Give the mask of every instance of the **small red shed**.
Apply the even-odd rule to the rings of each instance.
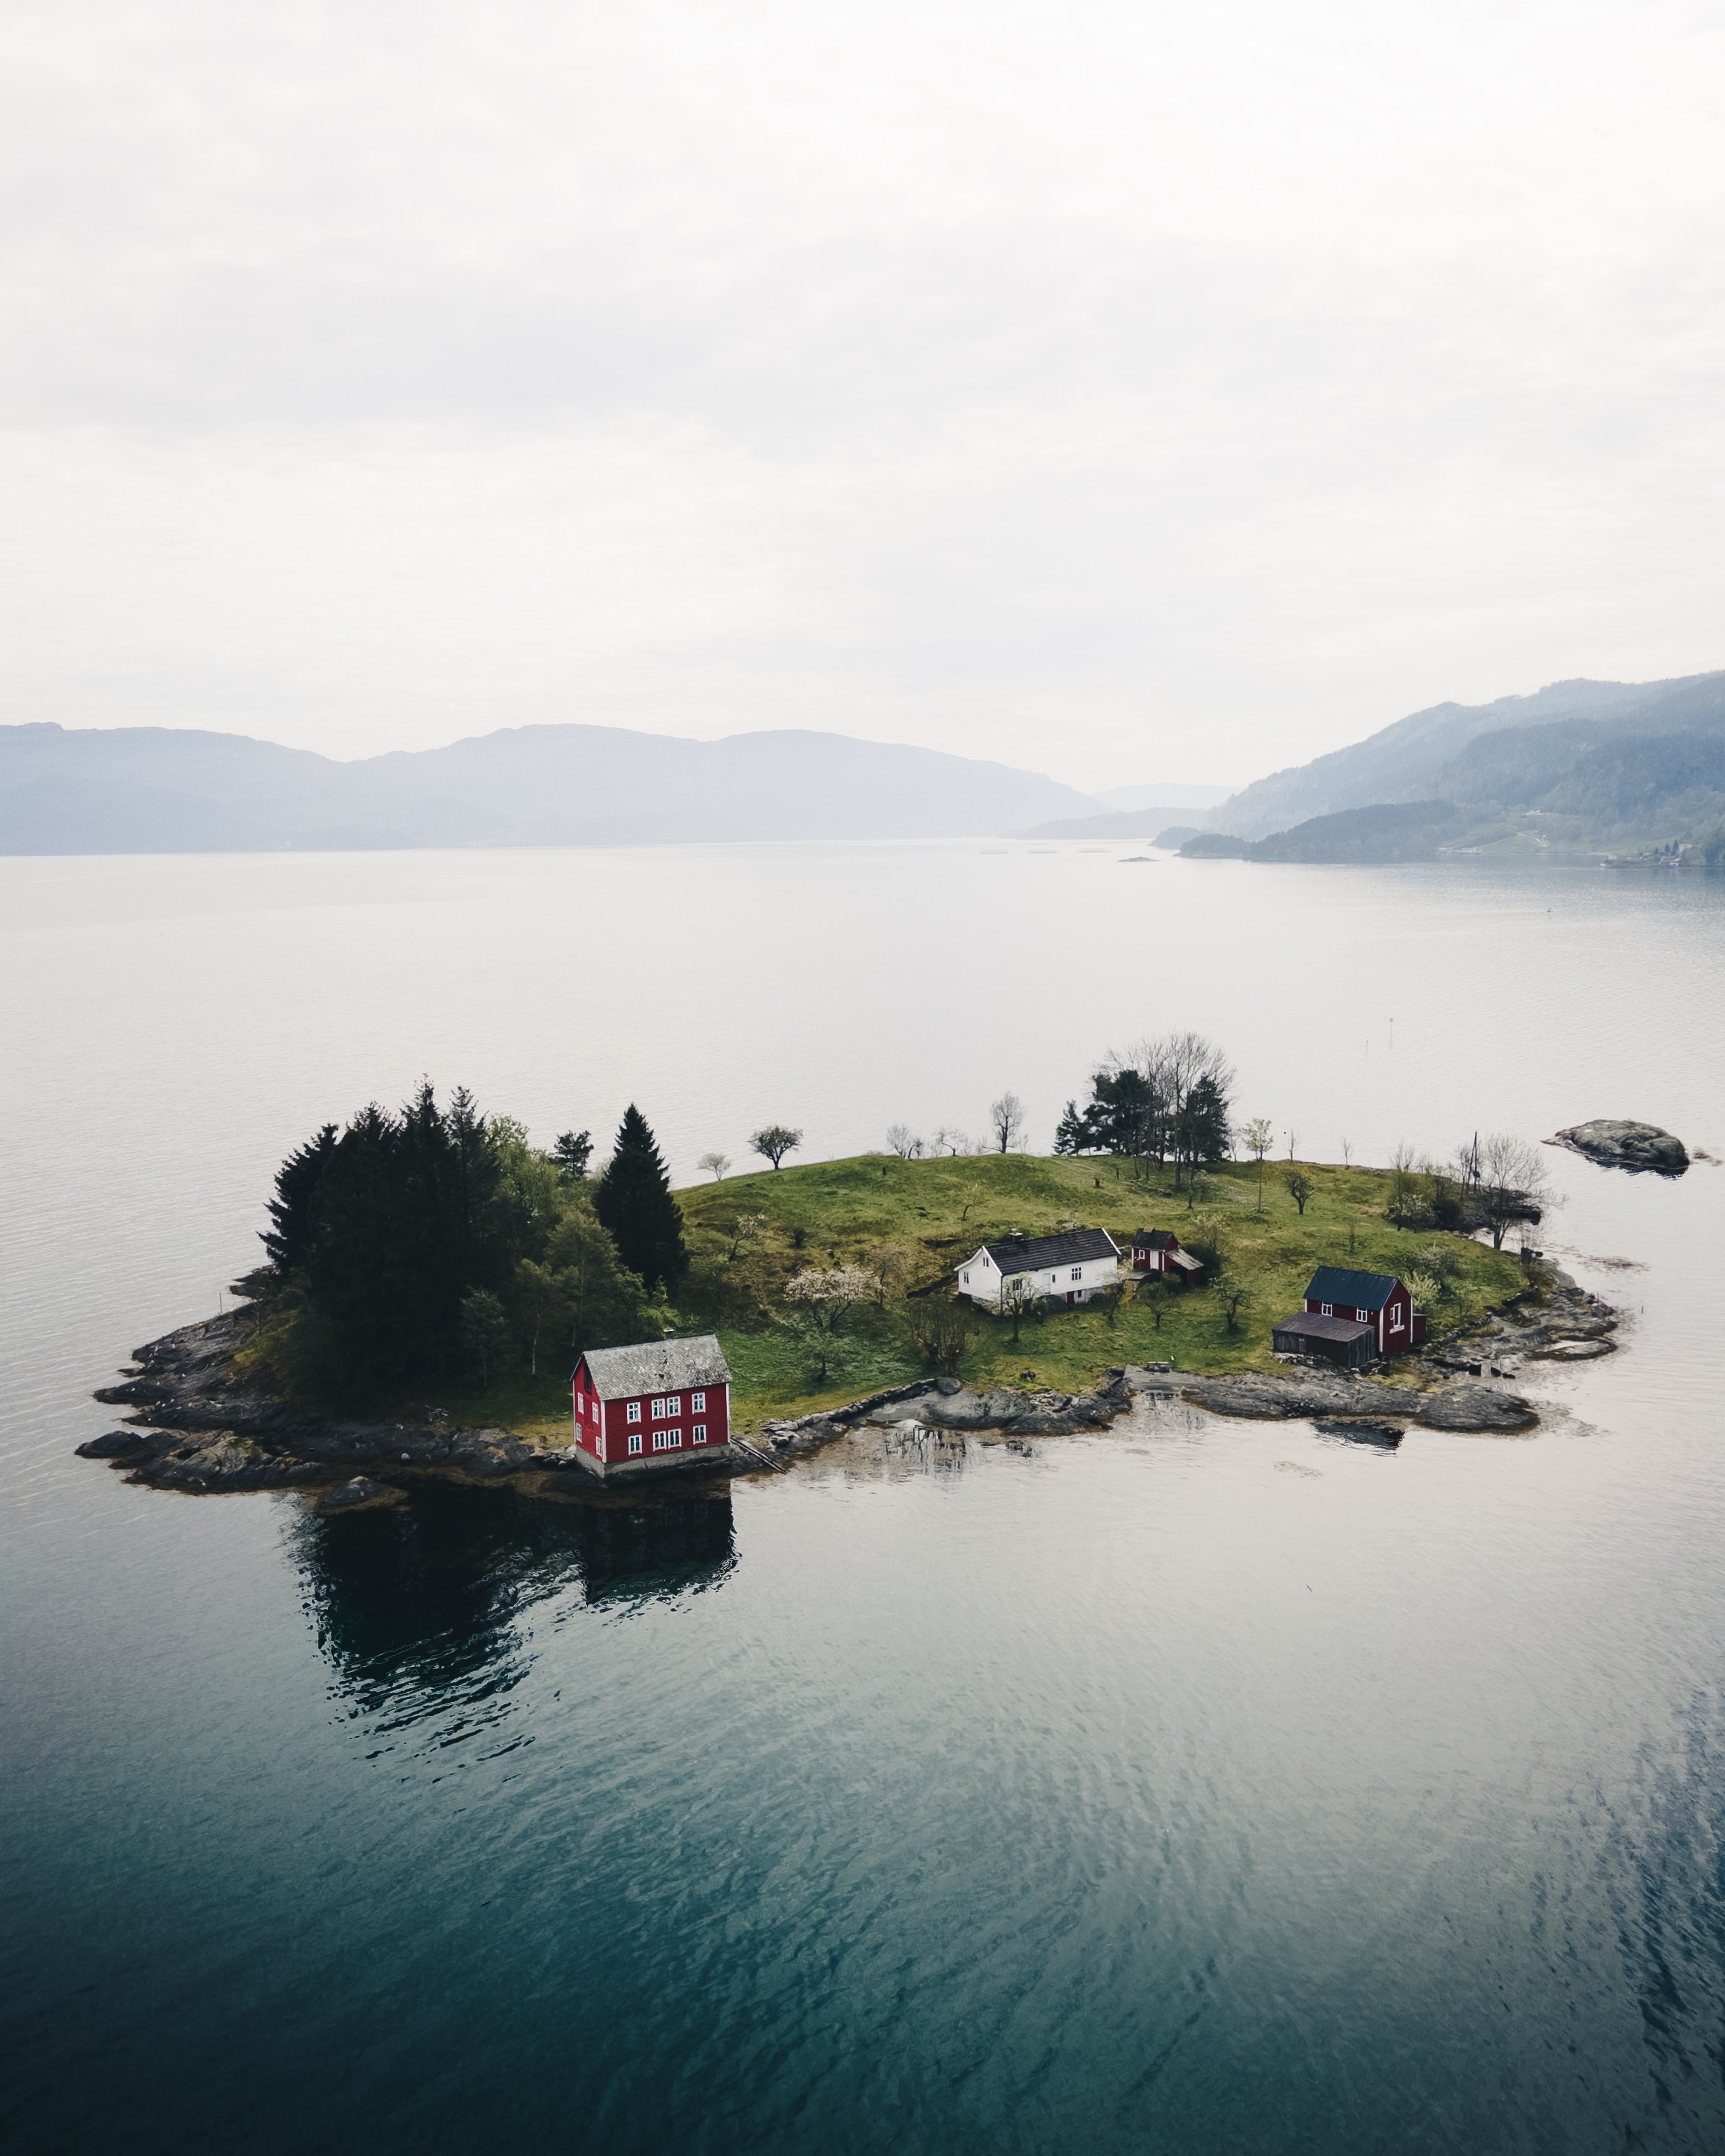
[[[1423,1343],[1426,1336],[1426,1317],[1414,1311],[1409,1290],[1397,1277],[1322,1265],[1313,1275],[1306,1292],[1305,1314],[1371,1327],[1378,1355],[1396,1354]]]
[[[1182,1248],[1177,1235],[1172,1231],[1140,1229],[1134,1234],[1131,1245],[1132,1268],[1136,1274],[1163,1274],[1182,1284],[1197,1286],[1202,1280],[1205,1270],[1202,1262]]]
[[[709,1335],[589,1350],[583,1354],[572,1376],[574,1440],[571,1450],[582,1465],[602,1478],[730,1458],[729,1368],[716,1337]]]

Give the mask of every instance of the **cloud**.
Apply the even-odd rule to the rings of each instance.
[[[525,7],[19,8],[8,12],[0,119],[9,326],[0,355],[0,461],[13,716],[114,725],[173,714],[352,754],[526,719],[583,716],[689,732],[809,723],[1005,757],[1081,780],[1252,776],[1444,696],[1489,696],[1576,672],[1661,675],[1716,664],[1723,261],[1714,141],[1725,35],[1712,10],[1671,6],[890,6]]]

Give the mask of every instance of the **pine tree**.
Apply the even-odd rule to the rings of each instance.
[[[281,1281],[303,1270],[311,1251],[316,1225],[317,1194],[337,1141],[337,1127],[332,1123],[325,1125],[311,1141],[289,1155],[275,1176],[276,1198],[266,1205],[272,1228],[261,1237],[275,1272]]]
[[[597,1187],[595,1201],[598,1219],[612,1235],[624,1267],[639,1276],[649,1291],[661,1284],[673,1285],[687,1268],[688,1258],[682,1235],[682,1216],[670,1193],[668,1176],[649,1124],[633,1103],[626,1111],[617,1137],[614,1155]]]

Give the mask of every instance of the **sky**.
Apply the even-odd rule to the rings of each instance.
[[[1725,9],[1716,4],[1097,0],[818,0],[578,4],[8,0],[0,44],[0,721],[217,727],[349,757],[571,719],[699,737],[798,725],[996,757],[1086,786],[1250,780],[1449,697],[1472,703],[1577,675],[1642,680],[1725,665]]]

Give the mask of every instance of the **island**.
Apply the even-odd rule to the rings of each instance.
[[[239,1306],[147,1343],[100,1399],[129,1410],[127,1424],[78,1448],[144,1485],[193,1493],[295,1488],[325,1512],[384,1511],[420,1476],[575,1502],[632,1502],[574,1462],[570,1373],[586,1349],[712,1335],[731,1378],[732,1456],[678,1471],[699,1481],[768,1472],[858,1426],[886,1422],[1029,1437],[1105,1429],[1142,1394],[1178,1395],[1217,1414],[1321,1417],[1381,1440],[1414,1428],[1507,1433],[1533,1427],[1538,1413],[1512,1383],[1528,1366],[1611,1353],[1618,1317],[1527,1243],[1502,1247],[1514,1212],[1440,1166],[1373,1168],[1310,1162],[903,1151],[789,1165],[798,1134],[778,1126],[779,1163],[671,1189],[646,1122],[632,1108],[603,1174],[590,1178],[585,1132],[541,1152],[506,1118],[487,1124],[460,1097],[449,1111],[410,1103],[398,1141],[358,1119],[344,1135],[327,1129],[284,1164],[264,1243],[271,1262],[235,1284]],[[454,1286],[444,1335],[398,1341],[355,1244],[423,1218],[431,1117],[480,1206],[458,1231],[486,1250],[492,1287]],[[1068,1269],[1084,1281],[980,1298],[963,1270],[978,1251],[1065,1248],[1114,1251]],[[1413,1314],[1406,1351],[1348,1306],[1336,1324],[1361,1368],[1329,1362],[1316,1289],[1329,1279],[1386,1282],[1390,1310]],[[378,1163],[394,1145],[407,1165],[400,1217],[377,1199]],[[364,1213],[336,1172],[349,1153],[366,1172]],[[353,1345],[377,1338],[369,1367]]]

